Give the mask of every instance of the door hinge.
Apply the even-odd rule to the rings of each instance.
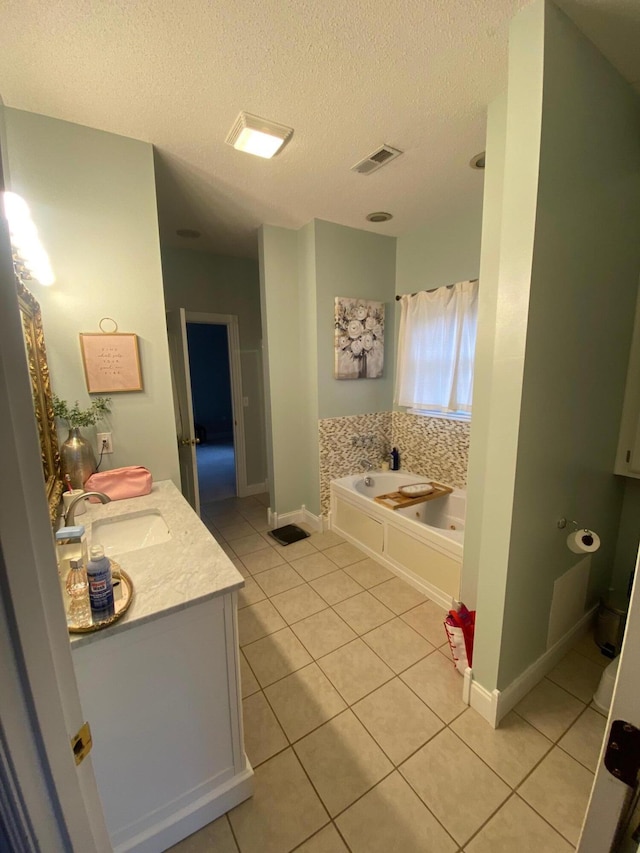
[[[79,765],[89,753],[92,747],[92,738],[89,723],[86,721],[73,738],[71,738],[71,745],[75,760],[76,765]]]
[[[613,776],[632,788],[636,786],[640,769],[640,729],[627,722],[620,720],[615,720],[612,724],[604,759],[605,766]]]

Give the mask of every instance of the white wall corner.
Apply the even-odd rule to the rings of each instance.
[[[314,532],[322,532],[324,528],[323,516],[319,515],[315,515],[308,510],[304,504],[302,506],[302,521],[311,527]]]
[[[268,508],[267,516],[269,527],[272,529],[289,524],[295,524],[304,523],[311,528],[315,532],[322,532],[323,528],[323,519],[307,510],[304,504],[299,509],[284,513],[277,513]]]
[[[468,690],[469,705],[481,715],[494,729],[497,728],[499,720],[498,712],[500,693],[497,689],[490,691],[485,688],[478,682],[473,680],[473,672],[468,668],[464,676],[465,680],[464,691]]]

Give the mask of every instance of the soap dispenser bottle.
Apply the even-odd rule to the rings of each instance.
[[[92,619],[94,623],[100,622],[108,619],[115,614],[114,598],[112,576],[110,561],[104,554],[104,547],[97,544],[90,549],[91,558],[87,565],[86,572],[89,585],[89,599]]]
[[[391,451],[390,458],[390,470],[396,471],[400,469],[400,464],[399,453],[397,447],[393,447]]]

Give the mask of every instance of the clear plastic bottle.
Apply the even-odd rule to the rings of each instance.
[[[88,563],[86,572],[89,586],[89,598],[92,618],[94,623],[106,620],[115,614],[113,587],[110,561],[104,554],[104,549],[102,545],[91,546],[91,558]]]
[[[65,587],[70,600],[67,616],[67,622],[69,626],[76,627],[90,626],[91,622],[91,612],[89,598],[89,586],[84,564],[82,559],[71,559],[70,564],[70,569],[67,576]]]

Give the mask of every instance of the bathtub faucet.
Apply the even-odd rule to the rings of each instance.
[[[363,466],[363,470],[365,473],[372,470],[373,469],[373,465],[369,459],[364,458],[359,463]]]

